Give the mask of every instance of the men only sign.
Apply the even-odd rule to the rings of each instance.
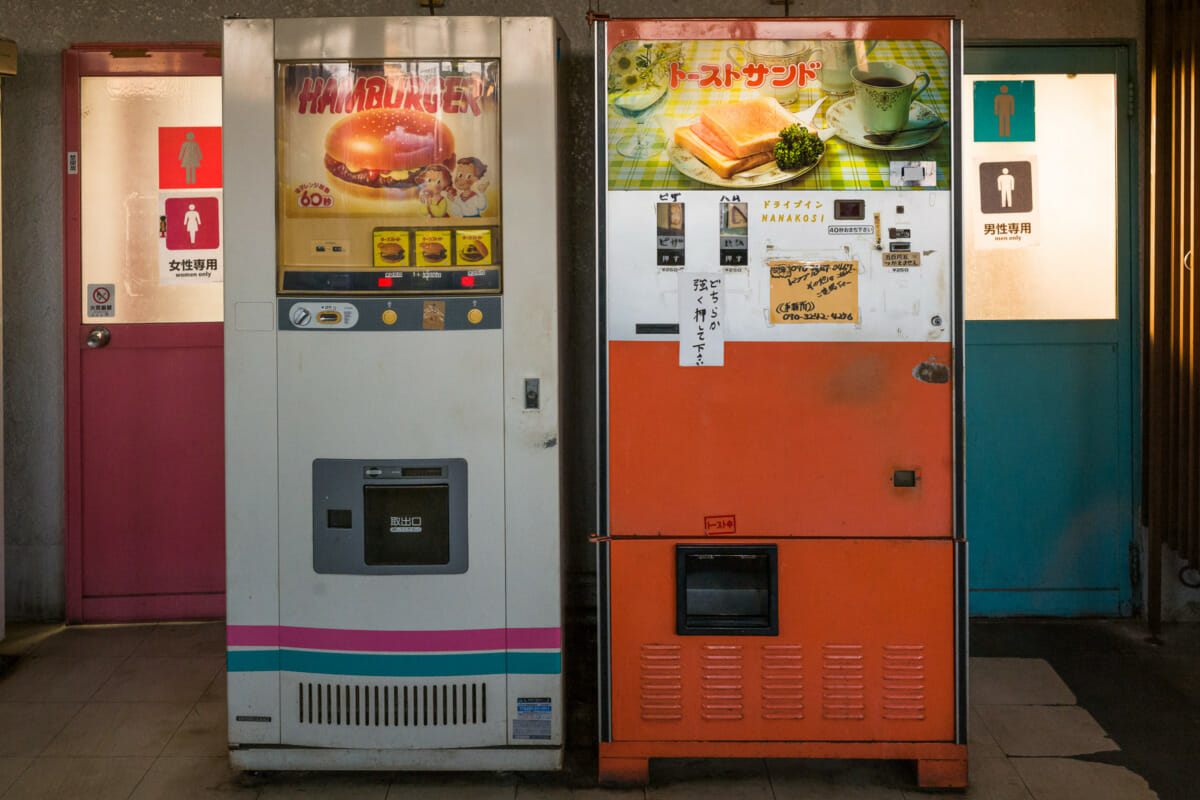
[[[222,237],[221,128],[213,126],[159,127],[158,154],[159,195],[158,206],[159,284],[218,283],[223,281]]]
[[[975,248],[1009,248],[1038,245],[1040,238],[1040,227],[1037,184],[1037,158],[1032,155],[1019,155],[1004,159],[975,159],[974,167],[978,177],[977,213],[973,215]]]

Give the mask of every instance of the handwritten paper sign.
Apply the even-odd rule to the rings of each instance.
[[[719,273],[679,273],[680,366],[724,366],[724,310],[723,292],[724,276]]]
[[[858,261],[827,261],[769,260],[771,314],[771,323],[812,323],[819,322],[852,323],[858,320]]]

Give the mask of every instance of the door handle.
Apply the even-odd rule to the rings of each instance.
[[[86,343],[89,348],[101,348],[107,345],[111,338],[111,333],[106,327],[99,327],[91,330],[86,338]]]

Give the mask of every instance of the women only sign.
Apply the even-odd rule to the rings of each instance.
[[[220,126],[192,126],[188,127],[160,127],[158,141],[158,206],[159,284],[210,283],[222,282],[221,196],[222,192],[221,131]]]

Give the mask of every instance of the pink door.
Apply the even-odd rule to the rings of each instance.
[[[64,53],[65,379],[67,498],[66,578],[68,620],[89,622],[217,617],[224,615],[224,523],[220,57],[216,44],[77,45]]]

